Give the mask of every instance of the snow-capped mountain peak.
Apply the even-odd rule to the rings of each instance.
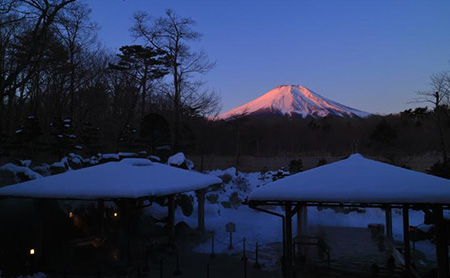
[[[330,115],[345,117],[368,117],[370,113],[351,108],[328,99],[314,92],[303,86],[297,85],[283,85],[275,88],[256,99],[219,115],[218,119],[227,119],[236,115],[245,114],[251,115],[254,114],[273,114],[295,116],[300,116],[304,118],[308,116],[317,117],[324,117]]]

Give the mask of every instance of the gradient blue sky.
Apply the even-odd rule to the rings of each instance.
[[[215,0],[203,1],[183,0],[86,0],[93,10],[92,18],[100,25],[99,37],[105,46],[115,51],[121,46],[134,43],[129,33],[133,11],[141,10],[157,16],[163,15],[165,8],[173,8],[180,16],[189,16],[197,20],[197,29],[203,33],[202,41],[193,46],[206,50],[210,59],[217,62],[216,67],[201,79],[207,82],[208,86],[221,94],[224,111],[249,101],[281,84],[300,84],[330,99],[358,109],[381,114],[398,112],[418,105],[407,103],[415,97],[415,91],[428,89],[429,75],[435,72],[450,69],[450,0],[428,1],[421,0],[395,1],[387,0],[369,1],[357,0],[325,1],[317,0],[277,1],[259,0],[255,1]]]

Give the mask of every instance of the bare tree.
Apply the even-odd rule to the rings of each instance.
[[[189,95],[193,96],[192,91],[193,82],[192,77],[196,74],[204,74],[213,68],[214,64],[209,61],[204,51],[195,52],[190,49],[188,43],[201,39],[201,34],[193,29],[196,22],[190,18],[184,18],[179,16],[173,11],[168,8],[164,17],[153,19],[147,13],[141,12],[135,13],[134,18],[135,22],[132,31],[135,37],[143,40],[147,44],[166,53],[168,60],[168,65],[173,78],[171,88],[166,91],[173,105],[173,142],[174,148],[178,148],[180,139],[181,115],[183,107],[184,96]]]
[[[29,26],[29,30],[25,30],[23,33],[27,35],[27,44],[26,48],[22,48],[21,58],[15,66],[10,68],[6,73],[2,73],[0,80],[0,98],[3,98],[7,93],[7,91],[14,91],[22,86],[31,76],[35,72],[34,70],[38,65],[44,50],[48,42],[47,37],[49,29],[53,24],[58,14],[68,5],[76,1],[77,0],[57,0],[53,1],[45,0],[22,0],[14,4],[18,7],[14,10],[18,18],[28,19],[31,24],[26,24]],[[18,77],[26,71],[27,70],[26,78],[22,78],[21,82],[17,82]]]
[[[74,118],[75,102],[75,93],[77,88],[82,83],[81,78],[82,72],[80,72],[81,64],[85,63],[89,57],[88,55],[82,55],[91,47],[96,43],[96,33],[98,26],[90,20],[91,10],[86,5],[79,3],[74,3],[72,6],[64,10],[57,16],[55,29],[59,38],[63,44],[68,54],[69,87],[68,100],[70,101],[69,112],[70,117]]]
[[[443,161],[445,164],[448,160],[446,139],[446,135],[444,129],[444,117],[449,117],[448,113],[449,109],[450,101],[450,72],[446,71],[436,73],[430,76],[430,83],[431,89],[428,91],[418,91],[417,94],[419,97],[415,99],[415,102],[424,103],[428,103],[432,105],[434,111],[437,128],[440,142]]]
[[[10,131],[10,121],[14,102],[17,101],[16,96],[19,93],[19,103],[22,103],[30,93],[27,87],[27,82],[37,75],[43,58],[51,40],[51,29],[54,24],[57,17],[63,10],[75,2],[77,0],[3,0],[0,4],[0,104],[0,119],[6,119],[7,130]],[[4,116],[3,105],[5,99],[7,99],[7,117]]]

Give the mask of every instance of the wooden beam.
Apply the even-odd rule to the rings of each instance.
[[[285,234],[286,232],[285,241],[285,277],[290,278],[294,277],[293,276],[293,250],[292,245],[293,247],[292,240],[292,206],[290,202],[287,202],[285,206]]]
[[[196,191],[196,195],[198,204],[197,208],[198,210],[198,223],[197,230],[200,231],[205,231],[205,191],[202,189]]]
[[[438,269],[438,278],[447,278],[449,275],[449,269],[448,262],[449,258],[448,253],[448,239],[446,222],[443,216],[443,210],[441,206],[436,206],[433,208],[434,220],[435,218],[436,238],[436,250]]]
[[[411,271],[411,257],[410,246],[409,225],[409,206],[405,204],[404,206],[403,204],[403,224],[404,244],[404,249],[403,253],[405,264],[405,269],[407,277],[410,277],[407,275],[410,275]]]

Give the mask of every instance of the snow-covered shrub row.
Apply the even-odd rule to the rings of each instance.
[[[0,167],[0,187],[39,178],[46,176],[58,174],[68,171],[75,170],[95,165],[113,161],[118,161],[124,158],[133,158],[131,157],[147,158],[153,161],[160,162],[160,158],[155,156],[148,156],[146,152],[130,153],[121,152],[119,153],[109,153],[105,154],[99,153],[96,155],[89,158],[83,158],[80,154],[70,153],[59,161],[48,164],[47,163],[37,164],[30,160],[20,160],[8,163]]]
[[[0,167],[0,187],[11,184],[17,183],[43,177],[38,173],[25,166],[22,166],[16,165],[12,163],[8,163]]]
[[[38,272],[31,275],[23,276],[19,276],[16,278],[46,278],[47,276],[47,275],[41,272]]]
[[[220,208],[229,209],[229,208],[236,209],[247,199],[250,192],[262,185],[263,185],[271,181],[271,179],[262,179],[260,173],[244,173],[235,170],[237,169],[233,167],[225,170],[216,170],[208,172],[207,174],[216,176],[222,179],[223,183],[224,184],[211,187],[206,195],[206,199],[207,203],[220,205]],[[268,171],[267,174],[270,175],[274,174],[275,172]]]
[[[137,153],[124,152],[114,153],[98,154],[89,158],[83,158],[80,154],[70,153],[59,161],[49,164],[35,164],[30,160],[20,160],[12,163],[8,163],[0,167],[0,187],[39,178],[45,176],[53,175],[63,173],[67,171],[75,170],[99,164],[115,161],[119,161],[124,158],[147,158],[155,162],[162,162],[159,157],[153,155],[149,155],[144,151]],[[194,163],[186,158],[184,154],[180,152],[168,158],[167,164],[173,166],[191,170],[194,168]]]

